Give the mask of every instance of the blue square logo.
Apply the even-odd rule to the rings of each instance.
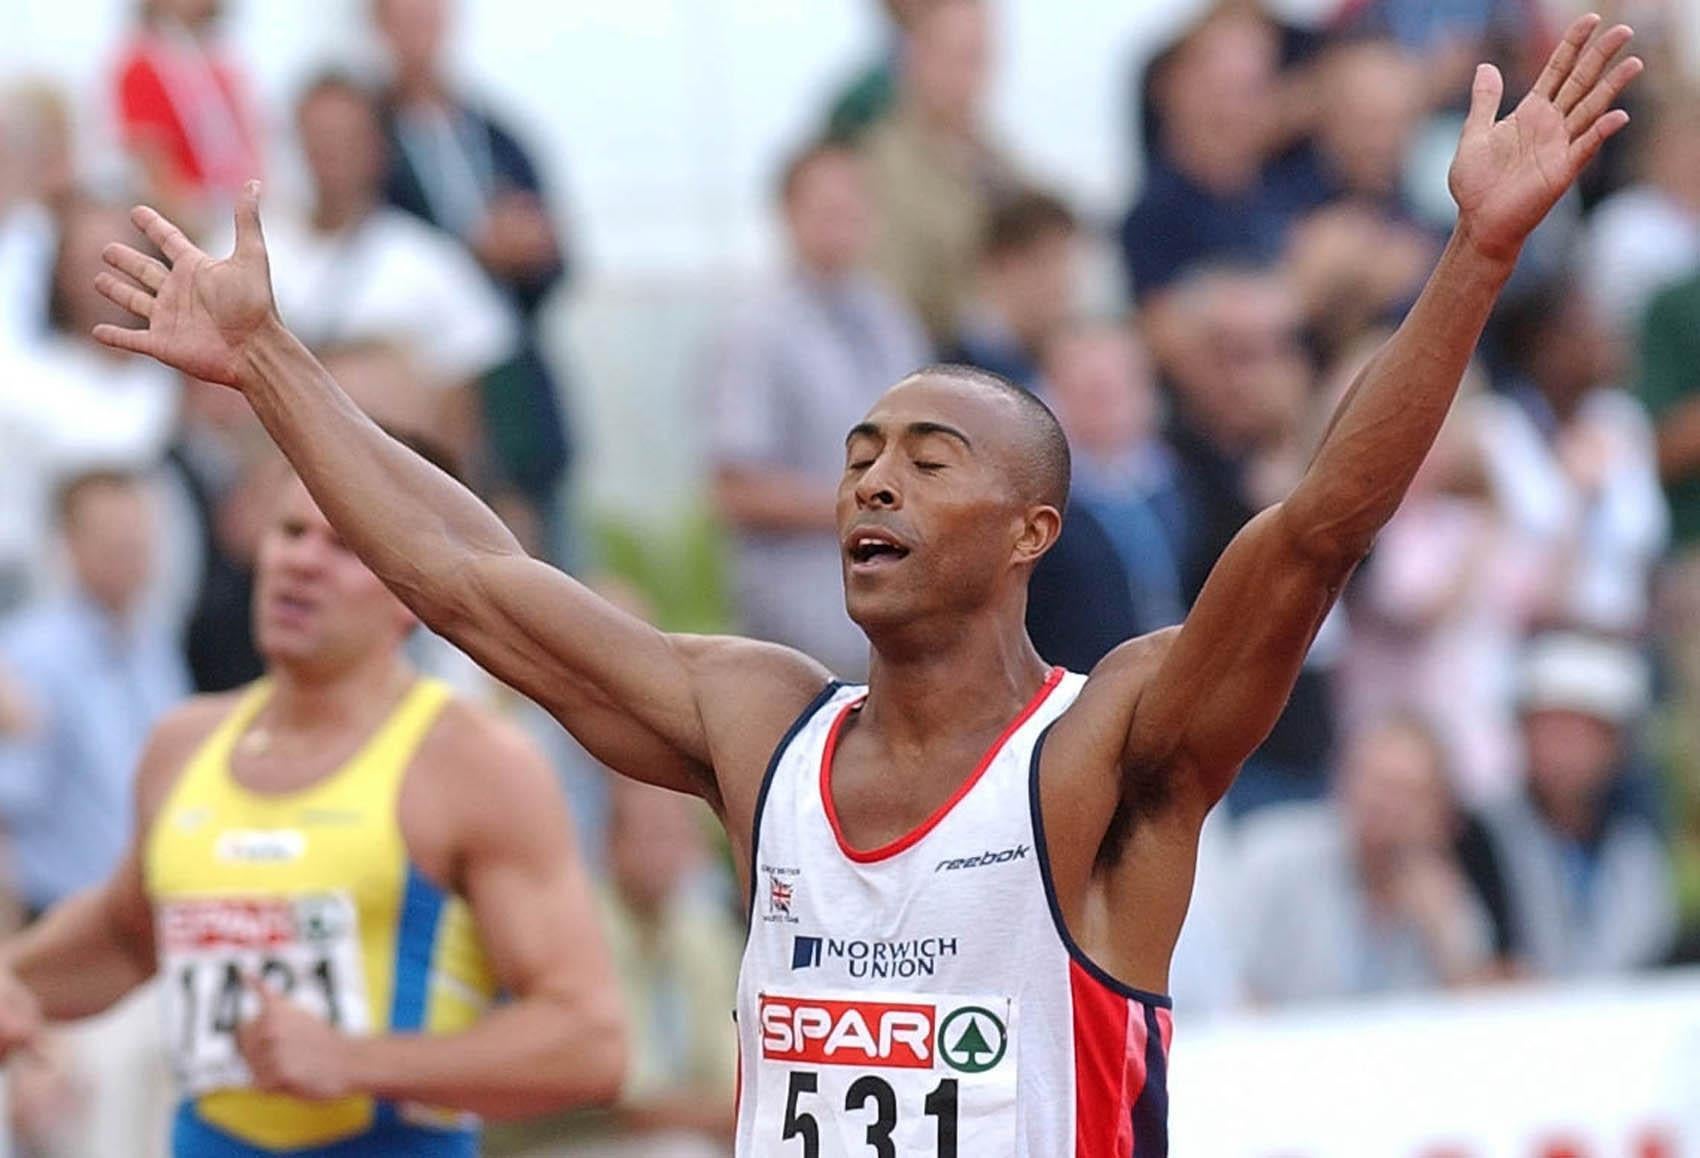
[[[792,969],[797,970],[818,967],[822,960],[822,938],[797,935],[794,939],[792,962]]]

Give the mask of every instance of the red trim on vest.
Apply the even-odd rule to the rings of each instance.
[[[912,847],[930,833],[972,789],[982,777],[1013,734],[1034,714],[1060,682],[1065,673],[1062,667],[1053,667],[1036,695],[1009,724],[989,748],[971,774],[948,799],[914,830],[876,849],[864,851],[854,848],[844,835],[831,791],[832,762],[841,730],[849,715],[865,701],[866,695],[846,704],[832,724],[822,754],[819,782],[819,789],[826,817],[839,847],[846,857],[855,863],[866,864],[887,859]]]
[[[1075,1069],[1076,1127],[1074,1158],[1131,1158],[1134,1142],[1131,1110],[1138,1093],[1133,1083],[1143,1084],[1143,1022],[1138,1005],[1102,985],[1071,958],[1070,969]]]

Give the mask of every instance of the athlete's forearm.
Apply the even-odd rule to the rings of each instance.
[[[472,1112],[491,1119],[524,1117],[559,1109],[610,1104],[617,1098],[624,1076],[626,1061],[623,1027],[613,1000],[586,1009],[535,998],[501,1006],[465,1032],[444,1035],[404,1034],[346,1039],[350,1087],[381,1099],[419,1102]]]
[[[1419,299],[1399,329],[1361,373],[1335,415],[1327,435],[1305,475],[1281,509],[1288,530],[1309,553],[1356,561],[1395,512],[1444,421],[1498,294],[1511,272],[1514,263],[1479,253],[1462,228],[1454,234]]]
[[[106,1010],[149,979],[154,971],[150,945],[140,944],[115,911],[105,886],[80,893],[55,907],[30,928],[0,949],[0,961],[35,997],[47,1021],[70,1021],[92,1016]]]
[[[469,490],[389,436],[361,412],[306,347],[279,323],[254,336],[244,347],[242,392],[341,536],[372,570],[429,620],[434,610],[445,607],[468,562],[483,555],[523,553],[519,544],[496,515]]]

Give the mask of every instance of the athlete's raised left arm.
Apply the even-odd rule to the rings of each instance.
[[[532,744],[513,730],[456,705],[429,737],[435,768],[410,770],[410,779],[425,770],[434,782],[425,804],[431,826],[445,825],[456,852],[455,890],[467,900],[484,952],[507,999],[465,1031],[445,1034],[401,1033],[367,1037],[347,1037],[304,1010],[264,991],[260,1015],[239,1029],[238,1042],[258,1088],[317,1100],[356,1094],[463,1110],[491,1118],[524,1117],[556,1109],[611,1103],[619,1092],[625,1069],[624,1027],[617,982],[602,938],[588,875],[575,847],[565,804],[551,768]]]
[[[1252,519],[1223,553],[1186,621],[1155,665],[1125,663],[1130,676],[1121,690],[1128,723],[1122,766],[1134,777],[1160,769],[1180,805],[1195,808],[1198,818],[1225,792],[1240,764],[1263,741],[1284,706],[1313,637],[1344,583],[1398,506],[1445,418],[1487,319],[1526,239],[1610,136],[1629,119],[1612,104],[1642,66],[1633,56],[1614,63],[1632,36],[1621,24],[1599,33],[1597,15],[1574,22],[1533,88],[1508,117],[1496,120],[1503,85],[1497,70],[1484,64],[1476,73],[1471,105],[1449,178],[1460,213],[1452,238],[1415,307],[1353,385],[1307,472],[1289,498]],[[1119,663],[1113,656],[1104,672],[1114,688]]]

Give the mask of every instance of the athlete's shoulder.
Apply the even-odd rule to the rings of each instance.
[[[489,785],[488,776],[532,776],[549,773],[549,762],[537,742],[519,725],[499,711],[457,694],[450,694],[423,739],[414,759],[419,764],[477,774],[469,779]]]
[[[740,720],[750,724],[778,721],[782,731],[835,677],[820,663],[801,652],[780,644],[734,636],[683,635],[674,637],[691,670],[699,704],[712,728],[716,717]]]
[[[153,815],[197,751],[237,707],[249,688],[225,692],[193,695],[167,711],[156,723],[150,734],[137,769],[135,780],[139,815],[145,820]]]
[[[558,850],[564,842],[570,848],[572,827],[565,796],[554,769],[539,743],[518,724],[500,712],[457,695],[446,701],[421,742],[408,769],[401,804],[401,824],[410,848],[425,864],[434,861],[427,849],[450,850],[450,862],[463,864],[463,858],[515,852],[520,849]]]
[[[1046,752],[1069,751],[1068,764],[1082,766],[1118,767],[1129,729],[1140,700],[1172,646],[1180,628],[1172,626],[1126,641],[1111,651],[1092,669],[1054,730]]]
[[[539,742],[508,714],[458,695],[449,696],[419,745],[407,774],[411,787],[424,790],[420,799],[430,807],[469,823],[505,823],[520,815],[564,808],[564,796],[552,764]]]
[[[1088,678],[1088,683],[1111,682],[1125,686],[1130,680],[1142,682],[1153,674],[1166,657],[1181,629],[1177,625],[1151,632],[1127,641],[1117,646],[1094,667]]]

